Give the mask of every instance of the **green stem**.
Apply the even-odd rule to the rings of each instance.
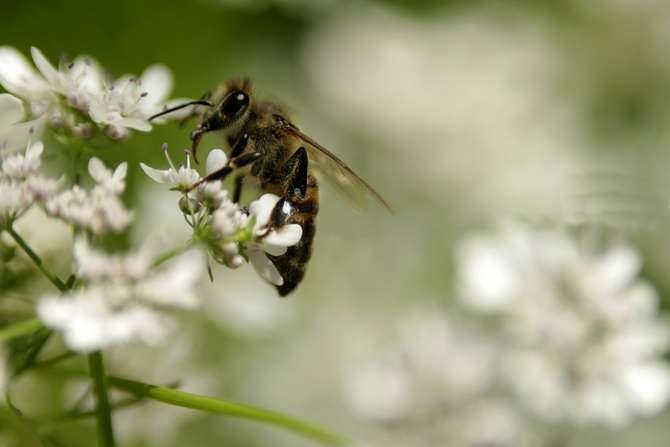
[[[6,230],[15,241],[31,259],[41,272],[50,280],[52,284],[62,292],[66,292],[67,288],[66,284],[44,265],[42,260],[16,231],[11,224],[7,226]]]
[[[172,249],[164,252],[159,255],[153,260],[152,265],[153,267],[157,267],[171,259],[185,252],[189,249],[193,247],[193,243],[194,242],[190,241],[182,245]]]
[[[107,378],[105,374],[104,363],[102,353],[99,351],[88,355],[89,365],[89,372],[93,381],[96,398],[97,427],[98,431],[99,447],[114,447],[115,443],[112,425],[111,410],[108,395],[107,382]]]
[[[330,446],[343,446],[352,445],[349,441],[331,432],[307,422],[302,421],[283,414],[260,408],[237,403],[189,393],[170,388],[153,385],[116,377],[108,377],[110,385],[124,390],[138,397],[144,397],[177,406],[208,412],[258,421],[277,426]]]
[[[0,331],[0,343],[6,342],[19,337],[27,335],[43,328],[42,323],[36,318],[32,318],[1,328]]]

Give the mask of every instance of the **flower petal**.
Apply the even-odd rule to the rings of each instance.
[[[48,83],[55,87],[60,88],[61,86],[61,80],[59,72],[57,70],[37,47],[31,47],[31,52],[33,60],[35,64]]]
[[[17,98],[9,94],[0,94],[0,132],[2,132],[6,126],[16,123],[22,119],[24,115],[23,103]]]
[[[298,243],[302,236],[302,227],[297,224],[289,224],[269,232],[261,241],[266,244],[277,246],[282,246],[286,247],[294,245]]]
[[[214,149],[209,152],[207,157],[206,164],[206,173],[210,174],[222,168],[226,165],[227,161],[227,157],[225,153],[222,149]]]
[[[113,124],[117,126],[133,129],[140,131],[147,132],[152,130],[152,126],[146,119],[136,118],[130,118],[125,117],[118,119],[114,120]]]
[[[148,67],[141,76],[141,87],[142,91],[148,94],[142,101],[146,101],[145,106],[154,107],[158,106],[167,98],[173,87],[173,77],[171,72],[166,66],[159,64],[155,64]]]
[[[252,202],[249,206],[249,210],[250,214],[255,216],[256,220],[254,231],[266,226],[269,220],[272,211],[277,202],[280,200],[279,196],[269,193],[263,195],[258,199]]]
[[[250,261],[256,271],[262,278],[271,283],[278,286],[283,285],[284,281],[277,269],[267,256],[260,250],[256,249],[249,249],[248,253]]]
[[[5,155],[20,150],[25,149],[30,139],[35,137],[40,134],[44,124],[44,119],[41,118],[36,120],[22,123],[15,124],[4,130],[0,135],[0,155],[4,156]]]
[[[25,158],[28,159],[39,158],[43,152],[44,147],[42,142],[41,141],[37,141],[33,143],[26,149],[26,151]]]
[[[3,45],[0,49],[0,84],[8,91],[16,94],[20,96],[32,97],[36,94],[40,94],[47,93],[49,89],[47,83],[37,74],[28,61],[19,51],[12,47]]]
[[[92,157],[89,161],[88,166],[88,171],[91,176],[95,181],[99,183],[105,180],[107,175],[108,171],[104,164],[100,159],[96,157]]]
[[[127,162],[123,162],[117,166],[114,171],[112,177],[112,181],[116,183],[120,182],[125,179],[125,178],[127,174],[127,169],[128,165]]]
[[[170,183],[170,177],[171,169],[163,170],[159,170],[151,167],[143,163],[139,163],[141,168],[147,176],[156,182],[163,184]]]
[[[71,77],[76,80],[80,87],[86,91],[93,94],[99,94],[103,92],[104,78],[103,70],[99,63],[94,59],[88,56],[78,56],[74,61],[70,70]]]

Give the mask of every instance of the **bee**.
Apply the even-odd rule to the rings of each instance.
[[[272,193],[281,198],[272,211],[269,224],[270,228],[296,223],[302,227],[302,238],[297,244],[288,248],[284,255],[268,256],[283,278],[283,284],[276,287],[280,296],[285,296],[294,290],[304,277],[306,267],[312,252],[312,245],[315,232],[315,221],[319,208],[319,186],[314,173],[317,169],[335,184],[338,189],[359,204],[367,194],[391,212],[391,208],[383,197],[339,158],[304,133],[290,121],[285,110],[275,102],[253,98],[251,88],[251,81],[247,78],[229,80],[198,101],[194,101],[163,111],[151,119],[184,107],[195,105],[208,106],[204,111],[195,109],[192,114],[199,118],[200,122],[190,135],[192,145],[191,152],[197,163],[197,148],[203,135],[214,131],[221,133],[230,146],[229,162],[219,170],[208,175],[195,185],[208,181],[222,180],[235,170],[240,170],[234,180],[233,201],[239,202],[244,178],[252,177],[263,192]]]

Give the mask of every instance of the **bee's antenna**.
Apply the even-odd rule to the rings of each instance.
[[[203,100],[196,100],[181,104],[176,106],[162,111],[148,118],[148,120],[151,121],[159,117],[192,105],[203,105],[207,106],[212,107],[212,105],[209,101]]]

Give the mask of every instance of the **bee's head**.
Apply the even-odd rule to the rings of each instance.
[[[212,131],[223,131],[226,136],[233,135],[241,131],[249,116],[251,101],[251,84],[248,78],[234,79],[225,84],[221,100],[212,105],[212,109],[205,115],[203,120],[197,128],[193,130],[191,134],[192,146],[192,152],[196,160],[196,148],[203,134]]]

